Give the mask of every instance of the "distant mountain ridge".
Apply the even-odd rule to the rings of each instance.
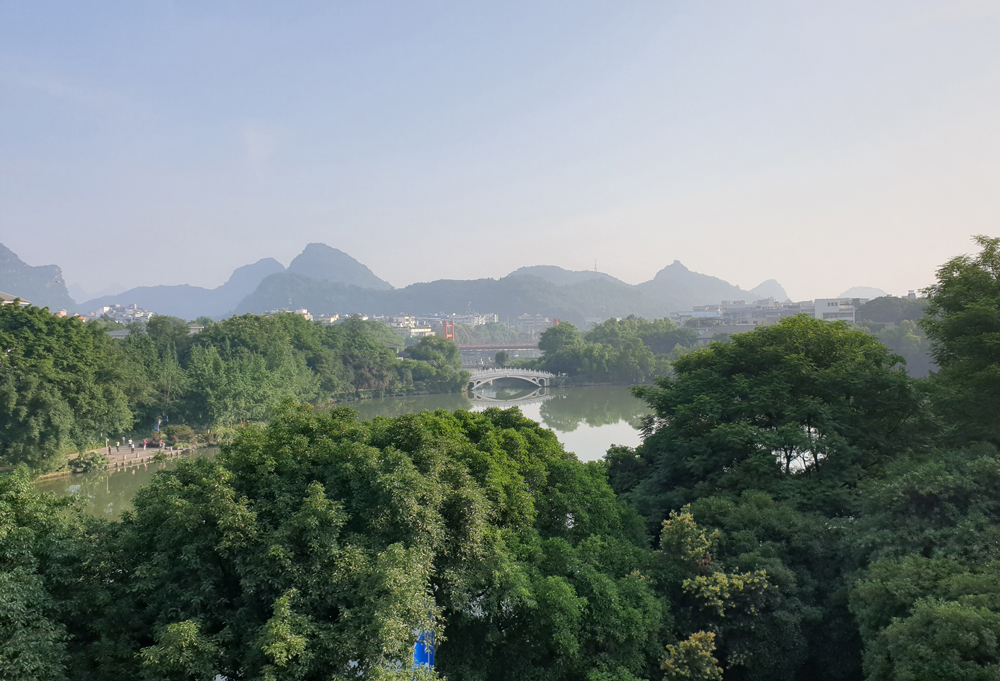
[[[212,289],[188,285],[163,285],[133,288],[118,294],[90,300],[78,306],[85,312],[90,312],[105,306],[134,304],[143,309],[188,320],[203,316],[216,318],[228,315],[242,299],[254,291],[267,276],[286,270],[282,264],[272,258],[264,258],[257,262],[236,269],[225,284]]]
[[[677,260],[660,270],[653,279],[634,286],[599,271],[574,271],[551,265],[524,266],[499,279],[457,280],[437,280],[396,289],[363,264],[342,251],[320,243],[310,243],[286,268],[270,257],[237,269],[224,285],[211,289],[187,285],[139,287],[111,296],[98,297],[79,306],[85,313],[112,304],[135,304],[156,313],[192,319],[202,316],[221,318],[234,313],[263,313],[275,309],[306,309],[315,314],[430,314],[474,309],[513,319],[525,313],[563,319],[585,327],[592,321],[633,314],[650,318],[726,300],[788,299],[784,289],[773,278],[748,291],[712,276],[691,271]]]
[[[579,271],[567,270],[558,266],[544,265],[522,267],[512,272],[508,276],[536,276],[558,286],[571,285],[595,279],[603,279],[624,285],[629,285],[612,276],[602,272],[585,270]]]
[[[399,289],[364,289],[286,272],[267,277],[257,289],[237,306],[235,313],[261,312],[280,307],[304,308],[315,314],[344,314],[359,313],[389,315],[402,313],[425,314],[460,311],[470,308],[512,319],[524,313],[545,315],[586,327],[590,321],[632,315],[659,317],[694,306],[717,303],[723,300],[753,300],[770,297],[786,301],[786,292],[775,280],[768,280],[749,292],[715,277],[689,271],[679,260],[659,272],[653,280],[634,286],[601,272],[568,270],[555,266],[532,266],[519,268],[502,279],[442,280],[415,284]]]
[[[336,283],[378,290],[387,290],[393,288],[390,284],[376,276],[369,268],[344,252],[321,243],[310,243],[289,265],[287,269],[288,273]]]
[[[71,312],[75,311],[76,306],[68,291],[63,277],[61,268],[55,265],[31,266],[22,261],[17,255],[4,245],[0,243],[0,291],[29,301],[38,307],[48,307],[53,310],[65,309]]]
[[[660,317],[670,312],[664,306],[648,299],[632,287],[599,278],[567,286],[558,286],[538,277],[522,275],[505,277],[501,279],[443,280],[412,284],[404,288],[387,290],[366,289],[284,273],[270,276],[236,308],[235,314],[254,313],[288,306],[307,309],[314,314],[346,314],[357,313],[391,315],[406,312],[420,314],[461,311],[468,308],[498,314],[502,319],[514,321],[522,313],[539,314],[585,326],[588,319],[634,314],[649,317]]]
[[[839,297],[842,298],[862,298],[873,299],[890,295],[880,288],[860,286],[858,287],[853,287],[841,293]]]
[[[272,258],[265,258],[255,263],[237,268],[226,283],[213,289],[187,285],[164,285],[134,288],[114,295],[100,297],[81,304],[80,308],[87,312],[115,304],[128,305],[133,304],[156,313],[190,319],[202,316],[218,318],[230,315],[241,301],[254,292],[264,279],[272,275],[283,274],[306,277],[310,279],[379,290],[392,289],[389,284],[375,275],[369,268],[341,251],[319,243],[311,243],[292,261],[287,270],[281,263]],[[278,303],[276,307],[287,307],[287,299]]]

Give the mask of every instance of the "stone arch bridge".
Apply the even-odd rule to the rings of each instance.
[[[548,372],[530,369],[508,368],[492,368],[472,371],[467,389],[474,390],[485,384],[501,379],[518,379],[532,384],[538,387],[548,387],[555,374]]]

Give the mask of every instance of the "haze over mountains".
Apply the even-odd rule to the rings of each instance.
[[[0,290],[27,300],[36,305],[59,309],[74,310],[75,304],[67,290],[61,268],[55,265],[31,266],[20,260],[17,255],[0,243]]]
[[[271,257],[236,269],[225,284],[213,289],[187,285],[145,286],[75,304],[69,295],[58,266],[30,267],[0,245],[0,290],[22,295],[36,304],[86,313],[111,304],[134,305],[154,312],[189,319],[206,316],[220,319],[234,313],[261,313],[278,308],[305,308],[316,314],[353,313],[382,314],[480,311],[513,318],[525,313],[554,317],[580,324],[629,313],[654,318],[697,305],[717,303],[722,300],[788,299],[780,283],[771,279],[748,291],[714,276],[693,272],[677,261],[660,270],[653,279],[634,286],[605,273],[594,271],[574,271],[547,265],[522,267],[500,279],[437,280],[396,289],[348,254],[324,244],[311,243],[286,267]]]

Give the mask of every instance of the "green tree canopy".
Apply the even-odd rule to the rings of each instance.
[[[130,431],[133,422],[126,397],[119,385],[119,367],[114,360],[113,341],[100,329],[89,327],[76,318],[60,318],[41,308],[0,305],[0,459],[10,463],[24,462],[39,470],[52,470],[64,465],[66,452],[81,450],[89,444]]]
[[[954,433],[957,438],[965,440],[983,438],[1000,444],[1000,238],[977,236],[974,241],[981,247],[979,254],[958,256],[950,260],[938,270],[936,283],[928,289],[929,299],[926,316],[921,322],[931,340],[931,353],[940,370],[938,374],[943,407],[952,423],[961,424]]]
[[[539,349],[547,354],[557,354],[562,350],[583,344],[583,338],[576,326],[566,322],[564,322],[546,329],[541,335],[538,344]]]
[[[158,678],[324,678],[362,674],[376,678],[398,668],[406,677],[416,630],[431,629],[439,634],[438,670],[452,679],[581,678],[597,673],[612,678],[647,678],[659,665],[667,620],[665,606],[641,571],[656,570],[638,518],[615,499],[598,464],[582,464],[562,449],[553,435],[513,410],[422,414],[359,423],[350,410],[336,409],[323,416],[305,407],[287,407],[267,427],[249,426],[216,458],[182,462],[175,471],[163,471],[134,498],[135,510],[96,540],[93,581],[107,590],[93,624],[94,637],[78,646],[94,664],[94,679],[133,678],[146,674]]]
[[[913,299],[891,296],[884,296],[867,301],[856,310],[856,319],[860,322],[872,322],[884,324],[900,324],[905,321],[915,322],[920,320],[924,315],[928,300],[924,298]]]
[[[646,440],[638,451],[648,465],[648,476],[629,496],[646,515],[657,522],[671,509],[715,491],[737,494],[745,488],[767,490],[783,498],[797,497],[803,505],[830,509],[843,508],[843,491],[855,481],[860,467],[880,459],[910,436],[905,428],[918,414],[919,399],[904,371],[894,368],[900,359],[869,335],[846,326],[800,316],[733,337],[730,343],[712,343],[708,348],[682,356],[675,363],[673,377],[658,379],[655,386],[636,387],[633,392],[647,401],[655,413],[646,424]]]
[[[457,369],[461,367],[461,357],[459,349],[455,343],[436,335],[428,335],[420,339],[417,344],[406,349],[405,354],[415,360],[430,362],[438,368],[444,368],[448,367]]]

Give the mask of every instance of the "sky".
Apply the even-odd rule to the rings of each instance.
[[[604,271],[632,284],[647,280],[673,260],[747,288],[776,278],[794,299],[833,296],[852,286],[876,286],[897,295],[929,285],[946,258],[974,250],[970,235],[1000,233],[1000,3],[992,1],[779,2],[378,2],[0,2],[0,241],[31,265],[59,264],[67,281],[94,292],[112,283],[220,285],[236,267],[270,256],[286,264],[309,242],[321,241],[352,255],[395,286],[442,278],[500,277],[521,266],[540,264]]]

